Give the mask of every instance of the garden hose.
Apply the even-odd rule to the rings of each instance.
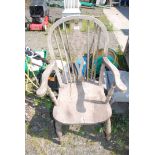
[[[118,62],[118,59],[116,53],[116,52],[113,48],[109,48],[108,51],[108,55],[112,56],[114,58],[114,62],[112,63],[119,64]]]
[[[110,48],[108,50],[108,54],[114,57],[114,61],[117,62],[118,62],[117,55],[116,56],[116,51],[114,49]]]
[[[27,90],[27,88],[28,78],[27,80],[26,78],[26,91],[30,92]],[[26,66],[28,67],[27,63],[27,59],[26,62]],[[27,70],[28,73],[28,77],[29,75],[29,68],[28,71]]]

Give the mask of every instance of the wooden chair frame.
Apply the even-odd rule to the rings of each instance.
[[[55,96],[51,89],[49,88],[48,83],[48,78],[53,70],[56,72],[57,77],[60,87],[61,88],[66,87],[66,85],[78,82],[78,79],[79,81],[81,75],[80,74],[77,81],[73,75],[74,78],[71,78],[70,68],[69,63],[70,65],[69,59],[67,55],[67,51],[64,42],[62,35],[60,31],[60,25],[65,23],[66,22],[74,20],[87,20],[87,26],[88,24],[87,31],[87,37],[89,41],[89,34],[90,30],[89,23],[92,22],[96,25],[99,31],[98,32],[98,38],[100,38],[101,32],[102,31],[103,32],[106,39],[105,38],[104,47],[105,55],[103,58],[103,62],[101,67],[98,85],[103,88],[103,75],[105,68],[105,66],[109,68],[112,72],[114,77],[114,82],[109,91],[105,101],[104,100],[104,104],[109,104],[111,98],[115,88],[118,88],[121,92],[126,91],[126,87],[123,83],[120,78],[119,70],[109,61],[107,57],[108,53],[108,44],[109,40],[108,33],[105,26],[104,26],[102,22],[95,18],[91,16],[83,15],[72,15],[61,19],[55,22],[49,30],[48,37],[48,41],[49,53],[52,59],[53,58],[54,58],[48,66],[42,75],[42,80],[40,88],[37,91],[37,95],[41,97],[48,93],[55,105],[53,106],[56,107],[60,105],[60,104],[58,100]],[[57,66],[56,61],[55,62],[56,57],[53,50],[52,39],[51,37],[54,37],[60,54],[61,60],[62,60],[61,54],[61,50],[58,44],[58,41],[55,34],[55,29],[57,29],[59,33],[63,47],[64,52],[66,57],[67,65],[69,73],[69,79],[65,73],[66,83],[62,82],[62,77]],[[89,50],[90,46],[88,40],[87,45],[87,70],[86,79],[85,79],[87,82],[96,80],[95,79],[95,72],[93,76],[91,72],[90,79],[88,76],[89,71],[88,70],[90,65],[89,64]],[[112,113],[111,110],[109,116],[106,121],[105,119],[106,125],[106,129],[105,134],[106,132],[106,137],[109,141],[110,137],[111,129],[111,123],[110,118]],[[64,123],[57,120],[56,120],[55,124],[57,136],[58,136],[61,141],[62,133],[62,129],[61,131],[62,124],[67,124],[69,123]],[[65,29],[65,33],[67,41],[68,41],[68,37],[67,32]],[[79,123],[82,124],[86,124],[83,122]],[[98,43],[97,44],[97,48],[99,48]],[[92,63],[92,65],[94,61],[94,57]],[[81,70],[81,67],[78,69]]]

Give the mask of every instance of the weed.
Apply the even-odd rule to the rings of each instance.
[[[31,140],[31,143],[34,148],[37,152],[37,154],[42,155],[46,155],[46,153],[40,145],[40,143],[39,143],[37,138],[33,137]]]
[[[34,105],[37,106],[41,103],[41,100],[38,98],[34,98],[33,102],[34,100]]]
[[[108,19],[105,15],[103,15],[99,17],[99,19],[106,27],[108,32],[109,30],[110,32],[113,31],[113,25]]]
[[[109,30],[110,32],[113,31],[113,25],[108,19],[105,15],[103,15],[98,18],[106,27],[108,32]],[[88,28],[87,24],[88,25],[86,20],[84,20],[83,19],[82,24],[81,32],[87,32],[87,26]],[[94,23],[92,22],[90,22],[90,30],[94,29]]]
[[[129,124],[129,120],[128,115],[124,115],[120,114],[119,115],[113,114],[111,121],[112,119],[112,133],[113,137],[115,137],[114,139],[115,143],[119,146],[119,150],[116,150],[120,152],[121,150],[121,153],[124,149],[127,143],[128,146],[128,136]]]
[[[83,32],[87,32],[87,26],[88,28],[87,21],[86,20],[82,20],[82,26],[80,31]],[[94,29],[94,23],[92,22],[90,22],[90,26],[89,24],[90,28],[90,30]]]
[[[35,106],[38,106],[42,104],[46,106],[45,107],[49,110],[52,108],[53,104],[53,103],[49,96],[45,95],[47,96],[41,97],[41,98],[37,96],[34,94],[32,94],[27,92],[26,91],[25,96],[32,98],[32,100]]]
[[[112,121],[112,132],[113,134],[118,133],[118,132],[123,134],[124,133],[127,131],[128,131],[129,122],[128,117],[128,115],[125,115],[127,116],[113,114]]]
[[[104,129],[103,127],[99,126],[98,125],[95,129],[96,133],[103,133]]]
[[[48,134],[49,130],[48,128],[44,128],[41,132],[40,135],[41,137],[48,138],[49,136],[49,132]]]
[[[30,124],[31,123],[27,122],[25,124],[25,130],[27,131],[29,128]]]
[[[124,141],[120,139],[119,140],[118,138],[117,143],[120,147],[122,149],[124,146]]]

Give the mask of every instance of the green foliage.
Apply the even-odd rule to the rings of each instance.
[[[52,108],[53,104],[53,103],[49,96],[45,95],[47,96],[41,97],[41,98],[37,96],[34,94],[26,92],[25,95],[31,98],[32,98],[32,100],[35,106],[38,106],[42,104],[46,106],[45,107],[49,110]]]
[[[49,129],[48,128],[44,128],[39,134],[41,137],[48,138],[49,136]]]
[[[31,123],[27,122],[25,124],[25,130],[27,131],[30,126],[30,124]]]
[[[113,142],[115,146],[117,146],[118,150],[117,148],[114,152],[111,153],[113,154],[118,153],[118,152],[122,154],[124,154],[125,147],[128,145],[128,134],[129,126],[129,122],[128,113],[127,115],[117,114],[114,113],[112,116],[111,120],[112,130],[112,139],[111,139]],[[95,133],[103,134],[103,131],[105,131],[105,124],[104,127],[100,125],[95,128]]]
[[[112,121],[112,132],[113,134],[117,133],[121,133],[122,134],[127,132],[125,131],[128,131],[129,124],[129,120],[128,115],[119,115],[113,114]]]
[[[80,31],[83,32],[87,32],[87,26],[88,28],[87,24],[87,21],[86,20],[82,20],[82,26]],[[92,22],[90,22],[90,30],[94,29],[94,23]]]
[[[99,17],[99,19],[106,27],[108,32],[109,31],[113,31],[113,25],[104,14],[103,15]]]
[[[122,51],[121,47],[119,45],[117,49],[116,47],[116,51],[115,49],[117,57],[119,66],[119,70],[124,70],[128,71],[129,69],[129,68],[126,61],[124,54]]]
[[[115,50],[120,54],[123,54],[122,49],[122,48],[119,44],[118,46]]]
[[[121,115],[121,114],[119,115],[113,114],[111,121],[112,121],[112,134],[115,140],[115,143],[119,146],[119,150],[117,151],[123,151],[126,145],[126,142],[128,146],[129,126],[129,121],[128,114],[126,115]]]
[[[78,132],[79,137],[80,136],[84,136],[86,134],[83,128],[82,126]]]
[[[35,106],[38,106],[41,102],[42,101],[38,98],[34,98],[34,100],[33,101]]]
[[[85,132],[83,131],[79,131],[79,135],[84,136],[85,134]]]
[[[53,104],[50,98],[48,96],[45,100],[44,98],[45,102],[45,105],[48,110],[51,109],[51,108]]]
[[[104,127],[99,126],[98,125],[95,129],[96,132],[99,133],[103,133],[104,129]]]
[[[67,33],[71,33],[72,31],[71,24],[67,23],[66,24],[66,29]],[[65,33],[65,28],[63,24],[61,24],[60,27],[61,32]]]

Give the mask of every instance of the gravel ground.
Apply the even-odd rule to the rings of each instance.
[[[28,46],[33,49],[40,49],[45,48],[43,49],[48,49],[47,44],[47,32],[43,32],[39,31],[40,32],[34,31],[29,32],[31,31],[26,31],[25,36],[25,44]],[[103,10],[102,8],[88,9],[83,9],[85,8],[81,9],[81,13],[84,14],[88,14],[96,16],[100,16],[103,15]],[[117,40],[113,32],[108,32],[109,34],[109,47],[112,48],[117,48],[118,46],[119,45]],[[64,9],[60,8],[50,8],[50,15],[51,15],[55,18],[53,19],[59,18],[61,17],[62,11]],[[26,17],[30,19],[29,11],[27,8],[25,12]]]
[[[128,149],[128,139],[123,146],[119,145],[117,140],[114,135],[109,143],[106,141],[103,132],[97,131],[104,125],[102,124],[87,126],[76,126],[78,125],[70,126],[63,126],[63,144],[60,146],[58,143],[56,135],[54,130],[53,121],[50,117],[49,110],[42,104],[39,106],[34,106],[34,104],[26,102],[25,104],[26,116],[26,125],[25,146],[26,144],[25,153],[27,155],[113,155],[117,154],[124,155],[128,155],[129,150]],[[48,49],[47,44],[47,32],[31,32],[25,31],[25,44],[33,49]],[[99,17],[102,13],[102,9],[98,9],[93,10],[89,9],[82,9],[82,14],[92,14]],[[118,47],[118,43],[113,33],[114,32],[109,32],[110,42],[108,47],[114,48]],[[58,17],[61,15],[62,9],[60,8],[50,8],[50,14],[56,17]],[[29,19],[29,14],[27,4],[25,9],[25,14]]]
[[[53,121],[50,116],[49,111],[45,106],[44,102],[38,106],[36,106],[32,103],[25,103],[26,115],[26,134],[25,139],[26,151],[25,155],[117,155],[128,155],[128,142],[126,142],[122,147],[121,145],[113,133],[112,138],[109,142],[105,139],[103,131],[100,131],[104,125],[105,124],[89,125],[82,126],[80,125],[72,125],[68,126],[68,125],[63,126],[63,140],[62,145],[59,145],[55,132],[54,128]]]

